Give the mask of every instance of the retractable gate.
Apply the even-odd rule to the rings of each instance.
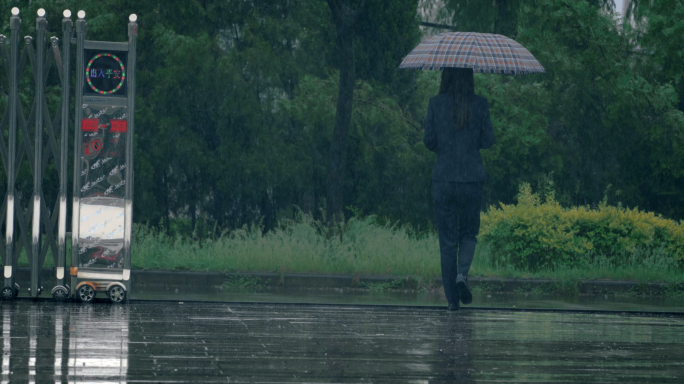
[[[35,48],[32,36],[20,37],[21,21],[18,8],[13,8],[10,20],[10,39],[0,34],[0,53],[7,78],[7,94],[3,117],[0,123],[0,152],[5,172],[6,194],[0,210],[0,216],[4,216],[5,247],[0,247],[5,282],[0,293],[4,300],[13,300],[19,293],[20,287],[15,282],[16,264],[24,251],[30,267],[29,297],[38,297],[42,291],[41,273],[49,250],[52,256],[56,282],[51,292],[54,299],[61,301],[76,297],[83,301],[91,301],[98,291],[105,291],[113,302],[125,301],[130,290],[130,267],[133,188],[133,150],[136,42],[137,36],[136,15],[129,16],[128,43],[86,40],[87,25],[84,12],[80,10],[74,29],[70,11],[64,11],[62,47],[60,52],[58,37],[52,37],[46,44],[47,22],[43,8],[37,11]],[[72,44],[76,44],[75,101],[72,211],[68,212],[67,196],[69,147],[71,52]],[[72,217],[71,230],[72,237],[70,281],[66,279],[66,256],[67,216],[70,212]],[[33,175],[32,185],[25,181],[22,172]],[[35,89],[32,93],[25,91],[32,78]],[[54,72],[58,73],[58,79],[50,76]],[[61,86],[61,96],[55,91]],[[52,92],[46,96],[48,86]],[[49,114],[52,106],[54,118]]]

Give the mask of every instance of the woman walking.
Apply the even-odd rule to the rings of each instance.
[[[490,148],[494,143],[494,139],[487,99],[474,94],[473,70],[469,68],[443,68],[439,94],[430,100],[427,117],[425,124],[424,143],[429,150],[437,153],[437,159],[432,172],[433,197],[439,237],[443,286],[449,304],[448,310],[458,310],[460,306],[459,301],[466,305],[472,303],[472,296],[467,283],[467,277],[473,258],[479,232],[483,185],[486,177],[479,150]]]

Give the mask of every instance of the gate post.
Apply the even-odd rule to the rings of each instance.
[[[84,55],[84,47],[87,28],[84,11],[79,11],[76,23],[76,72],[75,97],[75,121],[74,154],[74,170],[72,220],[72,234],[71,267],[70,272],[72,289],[70,293],[70,297],[74,297],[75,290],[77,283],[77,277],[79,253],[79,244],[78,240],[79,236],[80,200],[80,183],[76,181],[80,178],[83,158],[81,154],[83,143],[81,129],[83,113],[82,108],[82,98],[84,83],[83,74],[85,70]]]
[[[132,212],[134,188],[134,158],[133,154],[134,134],[135,89],[135,76],[136,46],[138,31],[138,27],[136,22],[137,16],[133,14],[129,16],[128,33],[129,38],[128,49],[128,57],[127,64],[129,80],[128,85],[128,104],[127,108],[129,112],[128,121],[128,128],[126,146],[126,156],[128,160],[125,177],[127,181],[125,195],[126,200],[124,242],[124,251],[126,256],[124,263],[123,279],[130,293],[131,248],[132,232]]]
[[[60,175],[58,231],[58,254],[56,266],[56,284],[52,291],[53,298],[57,301],[63,301],[68,297],[70,289],[65,282],[66,246],[67,193],[68,151],[69,103],[70,56],[71,38],[73,24],[71,20],[71,11],[65,10],[63,14],[64,18],[62,22],[63,35],[62,46],[64,58],[62,62],[63,67],[62,88],[62,101],[63,99],[61,122]]]
[[[45,42],[47,23],[45,16],[45,9],[38,9],[38,16],[36,20],[37,39],[36,66],[34,73],[36,89],[35,107],[36,109],[35,126],[34,165],[35,163],[34,176],[34,186],[32,204],[33,213],[32,226],[32,250],[31,255],[33,259],[31,263],[31,282],[29,290],[30,296],[34,298],[38,297],[42,290],[40,278],[42,266],[41,260],[41,233],[40,229],[41,213],[42,169],[43,136],[44,130],[43,104],[45,87],[44,82]]]
[[[14,283],[14,275],[13,271],[14,263],[14,223],[15,203],[14,199],[15,183],[15,168],[17,129],[18,69],[19,35],[21,25],[21,21],[19,15],[19,8],[12,8],[12,15],[10,19],[10,27],[11,31],[10,40],[10,45],[11,49],[9,57],[10,74],[9,79],[9,126],[7,172],[7,205],[5,227],[6,225],[6,255],[4,264],[4,286],[2,290],[2,298],[6,300],[12,300],[18,293],[18,289]]]

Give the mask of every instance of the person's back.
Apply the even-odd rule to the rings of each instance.
[[[430,99],[425,128],[424,142],[427,148],[437,153],[438,157],[433,170],[432,179],[439,181],[462,182],[469,182],[486,181],[486,176],[479,150],[489,148],[494,144],[494,137],[490,119],[487,99],[478,95],[473,95],[472,104],[472,114],[468,122],[463,129],[457,130],[452,119],[452,96],[448,93],[443,93]]]

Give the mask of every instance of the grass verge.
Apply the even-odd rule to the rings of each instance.
[[[411,228],[377,224],[371,216],[363,219],[352,218],[335,235],[318,223],[303,218],[265,234],[258,226],[246,227],[214,239],[204,240],[184,240],[179,237],[172,238],[143,226],[136,226],[135,231],[133,264],[135,268],[222,271],[372,275],[414,276],[424,280],[430,280],[441,276],[438,236],[434,232],[413,236]],[[490,244],[479,242],[469,276],[481,277],[551,279],[563,282],[594,279],[676,283],[684,282],[684,270],[663,250],[647,251],[638,249],[621,257],[610,258],[590,253],[582,256],[583,260],[572,267],[560,265],[535,271],[517,269],[505,256],[495,255]]]
[[[317,222],[301,218],[266,234],[257,226],[245,227],[213,239],[186,239],[168,236],[143,225],[135,225],[134,231],[132,264],[134,269],[190,270],[204,271],[341,274],[415,277],[422,281],[430,281],[441,276],[438,236],[434,233],[414,234],[410,227],[399,227],[395,225],[378,225],[373,216],[363,218],[352,218],[341,228],[329,229]],[[490,244],[479,242],[469,276],[477,277],[551,279],[557,281],[547,289],[554,292],[572,292],[570,288],[580,280],[623,280],[639,282],[663,282],[675,287],[684,285],[684,271],[663,250],[649,251],[638,250],[620,257],[610,259],[601,255],[587,254],[581,262],[572,267],[560,266],[533,271],[516,269],[507,257],[493,254]],[[230,282],[231,286],[248,287],[256,283],[247,280]],[[384,283],[380,285],[367,285],[366,289],[392,289],[392,284]],[[44,266],[52,267],[52,258],[49,252]],[[18,265],[29,265],[24,254]],[[614,260],[621,260],[617,266]]]

